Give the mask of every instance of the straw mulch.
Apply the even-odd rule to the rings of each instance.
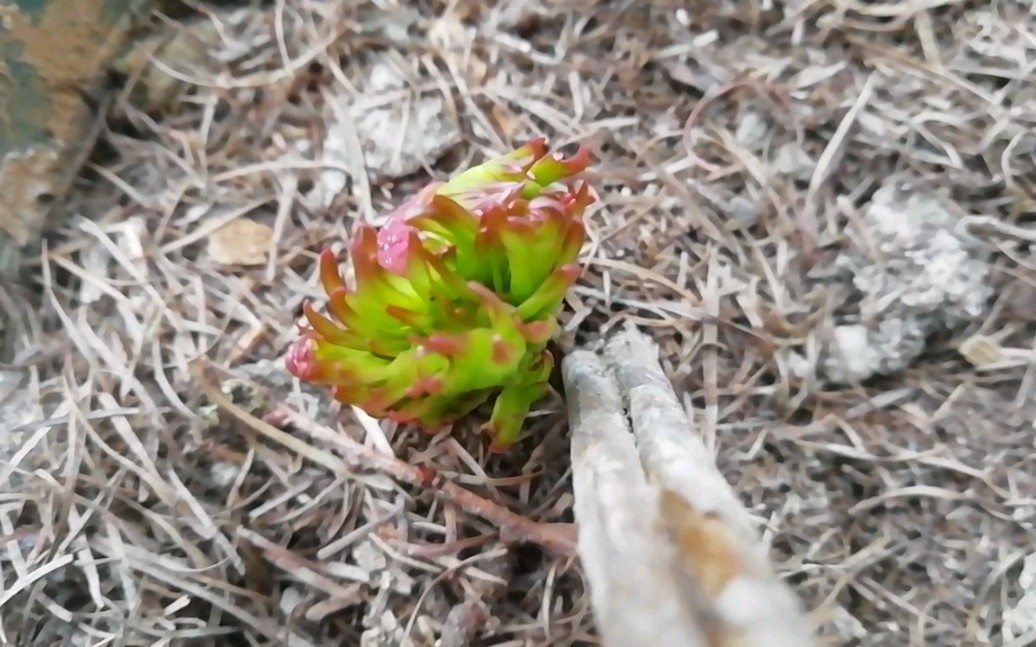
[[[355,219],[377,220],[424,183],[542,134],[557,146],[585,142],[594,152],[593,180],[601,199],[591,216],[585,275],[569,299],[562,351],[633,320],[660,341],[665,367],[728,478],[762,526],[775,563],[833,645],[1003,645],[1035,629],[1032,586],[1036,482],[1032,356],[1036,267],[1029,250],[1036,211],[1036,17],[1021,0],[656,2],[580,1],[422,2],[281,0],[271,3],[165,3],[117,75],[121,90],[108,112],[108,126],[39,256],[26,264],[22,284],[3,283],[0,499],[0,642],[21,645],[574,645],[598,641],[578,559],[541,547],[536,532],[564,541],[572,505],[566,423],[560,393],[540,403],[523,441],[505,456],[488,456],[475,418],[440,437],[368,419],[289,378],[281,363],[305,298],[318,299],[314,255],[328,243],[341,250]],[[404,474],[409,464],[461,486],[526,523],[505,528]],[[310,420],[310,427],[262,424],[283,405]],[[294,449],[270,439],[278,427],[298,441]]]

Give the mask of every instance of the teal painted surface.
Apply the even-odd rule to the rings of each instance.
[[[103,18],[104,22],[114,24],[127,17],[145,4],[146,0],[103,0]]]
[[[13,3],[22,13],[30,18],[33,23],[38,24],[44,16],[51,1],[52,0],[15,0]],[[11,2],[9,0],[0,2],[0,5],[11,5]]]
[[[31,65],[21,60],[24,47],[22,43],[0,37],[0,58],[6,66],[6,78],[0,77],[0,86],[4,88],[0,100],[0,155],[10,152],[24,150],[34,145],[48,141],[49,137],[43,118],[49,111],[49,102],[43,85],[38,75]]]
[[[48,217],[52,200],[41,201],[38,196],[48,194],[60,201],[82,157],[80,153],[90,144],[91,103],[83,98],[109,91],[105,86],[107,66],[120,51],[128,31],[153,0],[0,0],[0,10],[6,20],[0,31],[0,207],[0,275],[16,272],[20,246],[34,245]]]

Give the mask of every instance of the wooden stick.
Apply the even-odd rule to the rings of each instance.
[[[591,588],[595,615],[606,645],[650,644],[691,646],[804,647],[815,643],[796,597],[773,573],[752,521],[715,465],[714,460],[690,422],[658,362],[654,343],[632,328],[616,335],[607,343],[601,357],[585,351],[575,351],[561,362],[573,437],[572,452],[579,551]]]
[[[575,493],[574,511],[578,522],[578,549],[589,583],[595,619],[607,645],[628,646],[649,642],[654,647],[683,647],[707,644],[692,609],[683,604],[675,580],[667,575],[675,552],[658,525],[657,515],[644,515],[644,510],[657,509],[658,493],[647,482],[639,464],[636,448],[622,409],[622,400],[614,382],[597,355],[578,349],[562,361],[572,437],[573,482]]]

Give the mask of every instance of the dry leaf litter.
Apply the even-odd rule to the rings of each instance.
[[[577,645],[598,640],[578,562],[519,542],[469,510],[361,464],[337,473],[272,442],[216,405],[189,363],[203,355],[215,368],[218,392],[258,419],[283,403],[379,452],[438,473],[538,525],[572,521],[567,434],[560,395],[542,402],[522,443],[506,456],[487,456],[475,420],[437,438],[367,418],[286,377],[280,363],[305,298],[318,298],[314,257],[327,240],[342,249],[355,219],[375,220],[422,184],[536,135],[593,147],[601,205],[591,217],[586,274],[569,299],[562,352],[634,320],[659,341],[667,371],[746,506],[758,517],[777,568],[807,605],[829,644],[1031,645],[1036,494],[1034,373],[1036,144],[1036,11],[1021,1],[899,3],[754,1],[704,3],[591,1],[348,3],[287,1],[204,5],[151,20],[153,33],[119,69],[126,82],[91,160],[81,173],[63,221],[17,284],[3,283],[3,363],[0,367],[0,538],[0,640],[20,645],[156,644]],[[327,465],[343,462],[335,442],[291,429]],[[225,234],[245,221],[270,240],[257,246]]]

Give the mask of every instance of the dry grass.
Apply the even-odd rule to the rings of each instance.
[[[766,528],[776,562],[834,644],[1003,645],[1001,613],[1017,599],[1016,574],[1036,535],[1033,370],[1028,360],[979,373],[942,340],[900,373],[846,388],[796,378],[781,357],[786,348],[809,347],[859,295],[823,274],[847,243],[846,230],[885,177],[899,172],[940,189],[964,211],[1024,227],[1036,211],[1036,85],[1036,18],[1022,1],[816,1],[672,2],[492,2],[352,3],[282,0],[211,15],[210,48],[189,48],[132,72],[100,145],[69,201],[66,223],[26,267],[23,286],[2,286],[6,363],[0,367],[0,416],[7,415],[0,495],[1,642],[16,644],[361,644],[417,644],[572,645],[597,641],[577,561],[520,540],[460,502],[368,464],[350,464],[340,442],[286,427],[305,449],[285,447],[247,423],[285,405],[344,433],[363,455],[390,454],[494,503],[548,534],[572,519],[567,434],[560,396],[542,403],[524,441],[505,457],[488,457],[474,422],[439,438],[360,417],[289,380],[279,364],[304,298],[317,297],[314,256],[326,241],[345,240],[354,218],[375,218],[422,183],[534,135],[593,147],[602,206],[593,214],[586,275],[571,296],[562,348],[597,337],[625,319],[643,324],[663,346],[669,373],[717,453],[719,466]],[[996,296],[978,327],[1005,346],[1032,348],[1036,270],[1028,246],[992,229],[984,238],[993,251]],[[269,225],[274,252],[259,266],[221,266],[205,245],[217,227],[242,216]],[[244,418],[214,406],[191,362],[205,356]],[[139,88],[164,76],[179,79],[177,101],[158,104]],[[362,164],[420,151],[400,179]],[[374,64],[397,67],[407,82],[387,90],[366,75]]]

